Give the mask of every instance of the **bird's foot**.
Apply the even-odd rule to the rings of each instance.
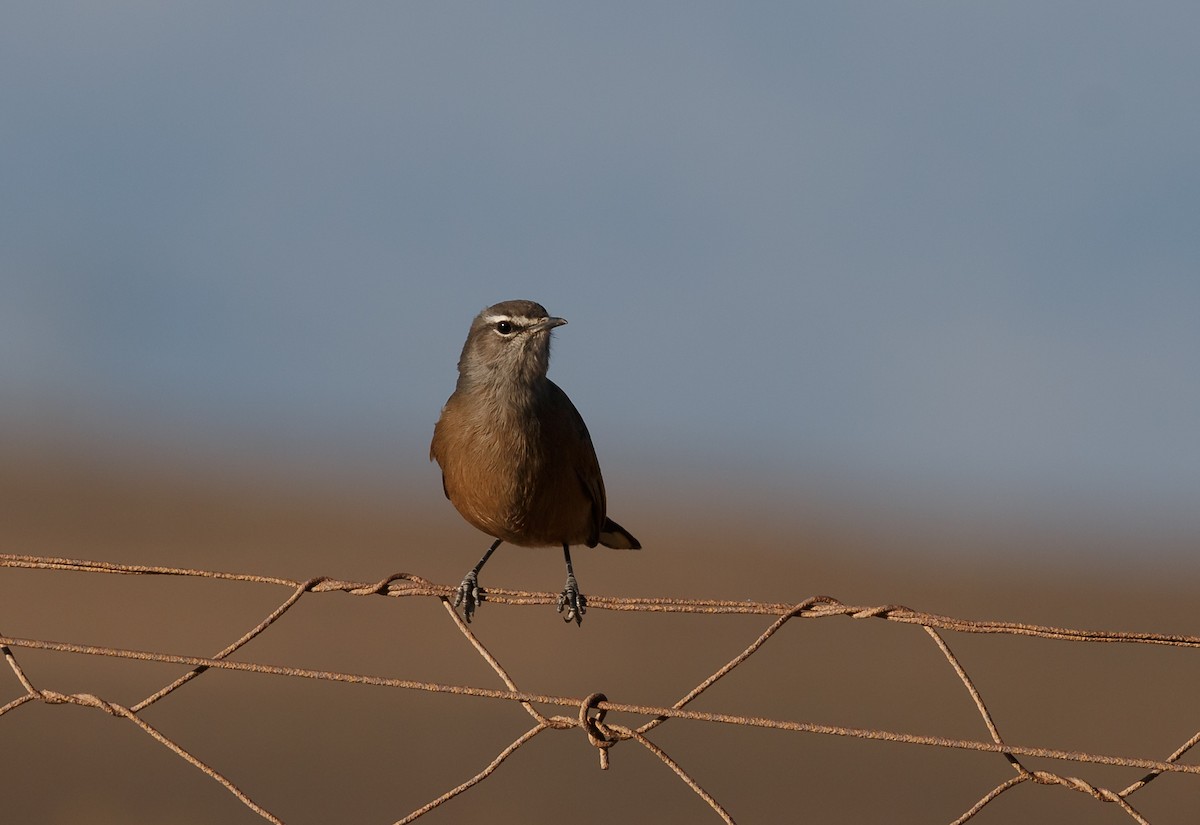
[[[573,575],[568,575],[565,587],[557,600],[557,612],[561,613],[565,610],[564,621],[569,622],[574,620],[577,625],[581,624],[583,616],[586,611],[586,598],[579,590],[577,581]]]
[[[459,586],[453,604],[456,609],[461,603],[464,609],[464,618],[467,623],[471,622],[477,606],[484,600],[485,592],[479,587],[477,579],[477,571],[472,570],[464,578]]]

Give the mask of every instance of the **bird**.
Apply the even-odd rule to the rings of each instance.
[[[468,523],[495,539],[476,565],[465,575],[455,595],[454,607],[461,605],[468,623],[486,594],[478,585],[478,573],[502,542],[524,547],[562,546],[568,578],[556,606],[566,622],[581,624],[587,603],[574,574],[570,545],[603,546],[620,549],[642,549],[638,540],[606,514],[606,493],[598,460],[585,422],[565,392],[547,377],[552,330],[567,323],[563,318],[550,316],[541,304],[527,300],[509,300],[485,308],[473,320],[459,360],[457,385],[442,409],[431,441],[430,458],[441,468],[444,494]]]

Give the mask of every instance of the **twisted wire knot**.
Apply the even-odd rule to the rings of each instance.
[[[48,704],[73,704],[101,709],[113,716],[125,716],[117,705],[106,701],[92,694],[65,694],[47,689],[36,691],[39,698]]]
[[[417,575],[398,571],[373,583],[353,582],[326,576],[316,576],[300,584],[301,589],[317,593],[339,591],[359,596],[380,595],[391,595],[410,592],[428,594],[431,590],[442,591],[447,589]]]
[[[579,726],[577,719],[560,715],[545,717],[545,722],[548,727],[552,729],[562,730],[574,728]]]
[[[591,744],[599,750],[600,769],[607,770],[609,766],[608,749],[621,740],[620,736],[611,728],[603,723],[606,713],[605,709],[597,707],[598,703],[607,701],[607,697],[602,693],[596,692],[591,694],[581,702],[579,716],[579,723],[586,733]],[[595,717],[590,713],[595,710]]]
[[[1122,802],[1122,796],[1110,789],[1095,786],[1077,777],[1066,777],[1045,771],[1031,771],[1030,774],[1035,782],[1046,785],[1058,785],[1076,790],[1087,794],[1097,800],[1107,802]]]

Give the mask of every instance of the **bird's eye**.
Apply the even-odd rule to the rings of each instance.
[[[498,321],[495,326],[496,331],[502,335],[510,335],[513,331],[513,325],[508,321]]]

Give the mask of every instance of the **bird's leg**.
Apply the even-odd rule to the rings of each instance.
[[[498,538],[489,548],[480,560],[465,576],[457,590],[453,604],[455,608],[463,603],[465,620],[470,623],[476,608],[483,600],[485,591],[481,590],[477,580],[478,574],[493,553],[503,541]]]
[[[563,548],[567,572],[566,586],[558,598],[557,610],[560,614],[566,609],[564,620],[568,622],[574,620],[577,625],[581,624],[583,616],[586,611],[586,598],[579,590],[577,581],[574,574],[568,544],[564,541]]]

